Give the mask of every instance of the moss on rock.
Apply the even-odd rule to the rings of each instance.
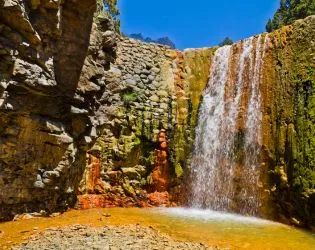
[[[278,180],[273,178],[271,179],[272,183],[276,184],[276,191],[272,192],[274,200],[278,205],[278,214],[283,214],[289,218],[296,218],[300,221],[299,226],[311,226],[315,224],[315,215],[310,212],[315,210],[313,196],[315,189],[315,100],[315,48],[314,44],[315,38],[315,17],[312,16],[304,20],[297,21],[293,25],[285,27],[270,34],[271,43],[269,47],[266,64],[264,68],[267,81],[264,81],[265,86],[264,105],[265,109],[264,124],[265,133],[264,142],[268,151],[273,153],[269,157],[271,173],[279,176]]]

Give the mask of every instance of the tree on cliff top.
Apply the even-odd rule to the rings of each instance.
[[[105,10],[106,11],[112,16],[114,17],[119,15],[120,13],[117,7],[117,0],[97,0],[97,13],[100,13]]]
[[[227,45],[232,45],[233,44],[233,40],[228,37],[226,37],[223,41],[219,43],[220,48],[221,47]]]
[[[100,13],[105,13],[109,15],[113,21],[115,26],[116,31],[120,33],[120,21],[118,17],[120,14],[120,13],[117,7],[117,1],[119,0],[97,0],[97,9],[96,11],[97,15],[102,14]]]
[[[315,0],[280,0],[280,6],[274,15],[273,18],[268,20],[266,27],[267,32],[270,32],[277,29],[281,28],[282,26],[292,24],[295,20],[300,19],[302,19],[308,16],[315,14]]]

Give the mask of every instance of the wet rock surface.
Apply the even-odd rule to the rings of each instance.
[[[114,250],[123,249],[153,249],[160,250],[173,249],[214,250],[220,248],[210,247],[200,243],[183,242],[175,240],[158,232],[158,231],[152,228],[146,228],[139,226],[108,226],[101,228],[91,228],[87,226],[79,225],[75,225],[63,228],[52,228],[45,231],[45,232],[34,235],[26,242],[19,246],[13,247],[13,250],[28,250],[47,249],[62,250],[71,249],[75,250],[86,249]]]

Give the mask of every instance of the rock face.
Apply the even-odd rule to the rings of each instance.
[[[16,214],[24,211],[55,210],[65,208],[75,202],[76,190],[84,169],[86,156],[86,149],[96,136],[96,129],[102,122],[98,117],[98,104],[95,100],[97,93],[102,94],[101,78],[108,63],[114,54],[115,41],[109,20],[99,20],[98,25],[94,24],[92,29],[93,17],[96,5],[94,0],[80,1],[37,1],[1,0],[0,5],[0,143],[0,219],[9,219]],[[103,66],[94,66],[101,60]],[[84,76],[80,77],[83,66]]]
[[[212,56],[215,49],[188,50],[183,53],[160,45],[144,43],[130,38],[120,38],[117,51],[117,58],[105,75],[106,84],[102,98],[108,102],[101,105],[107,120],[102,128],[102,132],[89,152],[99,155],[101,164],[100,173],[105,189],[101,192],[94,192],[90,196],[93,204],[87,205],[90,184],[91,169],[87,166],[79,190],[81,194],[79,198],[81,207],[94,207],[95,199],[112,201],[106,203],[107,207],[120,205],[127,206],[146,206],[162,204],[172,204],[166,200],[183,201],[180,186],[191,151],[193,140],[193,130],[197,120],[199,101],[207,81]],[[170,191],[171,195],[165,194],[164,191]],[[99,194],[99,198],[95,198],[97,194]]]
[[[278,218],[296,225],[314,227],[315,223],[315,149],[315,122],[314,118],[315,104],[315,31],[315,16],[311,16],[303,20],[300,20],[271,34],[264,68],[262,89],[263,99],[263,144],[264,162],[270,171],[269,180],[272,202]]]
[[[46,210],[47,212],[64,209],[75,204],[77,195],[79,207],[174,205],[187,202],[187,181],[200,105],[208,79],[213,57],[217,48],[192,49],[181,52],[165,46],[141,42],[116,35],[111,21],[102,16],[93,17],[96,8],[94,0],[78,1],[73,0],[59,1],[0,1],[0,219],[8,219],[21,212]],[[261,154],[264,183],[261,187],[266,197],[266,206],[274,212],[268,217],[309,227],[315,225],[314,210],[315,199],[314,154],[314,107],[315,71],[314,52],[315,17],[310,17],[268,35],[268,42],[261,76],[262,82],[260,88],[262,95],[261,113],[263,117]],[[232,46],[231,64],[239,57],[242,42]],[[236,123],[239,131],[243,131],[242,114]],[[246,109],[246,103],[242,103],[240,114]],[[237,71],[235,64],[229,74]]]
[[[169,189],[170,175],[169,171],[168,158],[168,151],[167,153],[168,143],[166,133],[164,129],[159,132],[158,137],[158,149],[155,150],[155,166],[152,172],[152,185],[154,190],[163,192],[164,191],[168,191]]]

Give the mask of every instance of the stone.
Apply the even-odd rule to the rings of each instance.
[[[47,130],[48,128],[50,132],[55,133],[62,133],[64,130],[61,123],[49,120],[47,120],[46,123]]]
[[[147,79],[147,75],[143,74],[141,74],[140,77],[142,79]]]
[[[112,66],[111,67],[109,73],[111,73],[114,78],[120,78],[122,74],[121,70],[116,67]]]
[[[142,80],[141,79],[139,75],[138,74],[134,74],[136,75],[133,75],[133,79],[138,83]]]
[[[78,107],[71,106],[71,113],[76,114],[88,114],[88,111],[84,109],[76,108]]]
[[[149,79],[142,79],[142,81],[145,85],[149,83],[150,82]]]
[[[111,30],[108,30],[104,32],[102,37],[103,39],[102,46],[103,44],[104,48],[112,48],[116,46],[116,34],[115,32]]]
[[[135,197],[136,195],[136,194],[132,186],[128,183],[124,183],[122,186],[124,190],[124,191],[128,196]]]
[[[130,86],[136,86],[137,84],[135,80],[131,79],[127,79],[126,82],[127,85]]]
[[[161,100],[162,102],[160,105],[161,111],[160,109],[161,113],[162,113],[168,110],[169,106],[169,105],[166,101],[166,103],[162,101],[164,100]]]
[[[45,171],[43,174],[43,178],[58,178],[60,177],[60,173],[57,171]]]
[[[131,167],[127,168],[122,168],[122,171],[124,175],[130,179],[140,180],[141,179],[141,175],[139,174],[137,169],[136,168],[132,168]]]
[[[156,95],[152,95],[149,99],[154,102],[159,102],[160,98]]]
[[[168,92],[163,90],[161,90],[157,92],[157,95],[163,98],[164,97],[165,97],[169,96]]]
[[[43,182],[44,185],[52,185],[53,184],[53,180],[48,178],[43,178],[42,182]]]
[[[156,67],[154,67],[150,70],[156,74],[160,73],[160,69]]]
[[[34,183],[34,187],[40,189],[44,189],[45,188],[45,184],[41,181],[35,181]]]
[[[48,228],[39,232],[31,230],[33,235],[29,240],[26,236],[24,242],[13,247],[13,249],[54,249],[58,246],[58,249],[65,249],[69,248],[74,249],[116,250],[125,249],[154,249],[158,250],[165,249],[180,249],[203,250],[220,250],[216,247],[209,247],[201,243],[193,242],[185,242],[176,240],[169,236],[161,233],[151,226],[130,225],[126,226],[104,226],[97,228],[87,225],[76,224],[78,225],[72,225],[60,227]],[[86,208],[99,207],[98,205],[109,206],[101,197],[91,197],[80,197],[83,203]],[[166,206],[167,195],[162,193],[160,194],[152,194],[149,201],[156,202],[161,201],[160,206]],[[106,214],[96,215],[91,210],[92,218],[91,222],[94,223],[94,220],[98,220],[97,223],[107,224],[110,215]],[[29,219],[25,213],[24,218],[17,219]],[[149,206],[143,203],[144,208]],[[27,230],[20,233],[29,233]],[[2,249],[10,249],[6,246]],[[85,221],[90,219],[84,217]]]
[[[158,88],[162,85],[161,82],[155,80],[155,81],[152,82],[153,86],[157,88]]]
[[[141,73],[148,76],[149,74],[150,76],[150,71],[146,69],[143,69]]]
[[[177,52],[174,50],[168,50],[166,54],[165,55],[170,58],[173,59],[175,59],[177,56]]]
[[[153,75],[149,75],[148,78],[148,80],[152,82],[155,78]]]

